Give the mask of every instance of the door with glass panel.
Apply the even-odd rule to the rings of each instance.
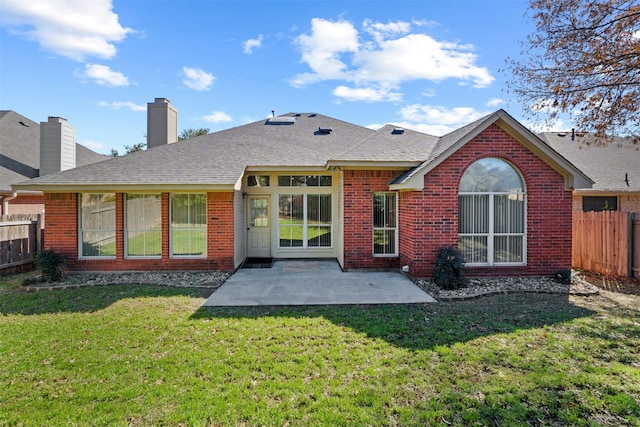
[[[248,201],[248,257],[271,257],[271,241],[269,213],[269,196],[249,196]]]

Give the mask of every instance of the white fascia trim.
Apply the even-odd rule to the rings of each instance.
[[[421,164],[423,161],[341,161],[331,160],[326,163],[326,168],[328,169],[332,168],[353,169],[406,169],[415,167]]]
[[[596,195],[609,196],[632,195],[640,195],[640,189],[600,189],[588,188],[586,189],[578,189],[574,190],[574,194],[579,195]]]
[[[43,193],[80,193],[84,192],[105,193],[127,193],[136,192],[143,193],[176,192],[203,192],[234,191],[234,184],[212,185],[171,185],[155,184],[149,185],[135,184],[126,186],[120,185],[116,186],[106,185],[91,185],[79,186],[57,185],[38,185],[37,190]],[[22,186],[21,184],[20,189],[35,189],[37,188],[28,185]]]

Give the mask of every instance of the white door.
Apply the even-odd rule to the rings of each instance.
[[[269,196],[261,195],[257,196],[249,196],[248,213],[248,257],[271,257],[271,242],[269,218]]]

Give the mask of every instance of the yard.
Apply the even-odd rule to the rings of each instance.
[[[564,295],[510,294],[460,302],[419,305],[282,307],[202,309],[203,290],[125,285],[27,293],[19,288],[21,277],[0,278],[0,425],[229,425],[640,425],[640,296],[625,296],[624,301],[601,296],[568,298]]]

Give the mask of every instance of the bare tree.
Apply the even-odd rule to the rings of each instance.
[[[640,131],[640,21],[640,0],[530,0],[528,13],[534,21],[536,29],[522,44],[524,49],[520,59],[509,59],[508,64],[513,76],[507,87],[524,103],[527,111],[531,117],[542,117],[550,124],[562,115],[568,115],[580,130],[593,132],[600,136],[612,135],[633,136],[637,142]]]

